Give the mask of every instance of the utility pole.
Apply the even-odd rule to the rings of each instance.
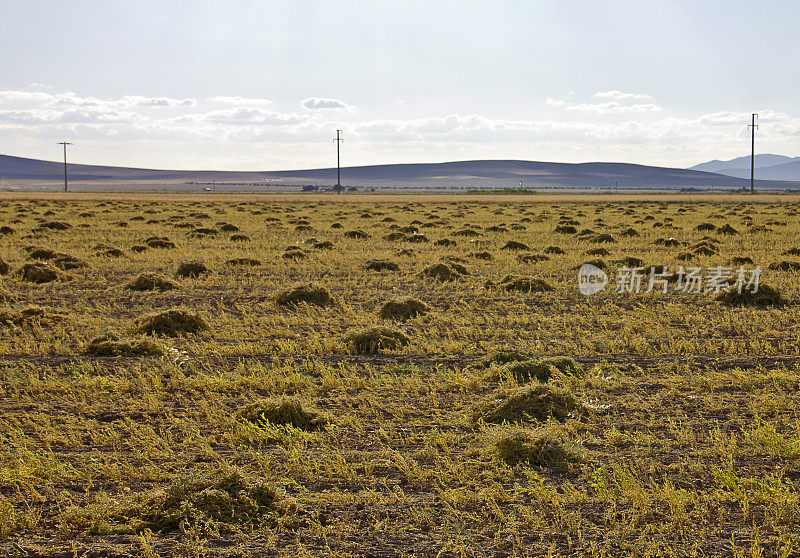
[[[73,145],[69,142],[58,142],[58,144],[63,145],[64,157],[64,191],[68,193],[68,185],[67,170],[66,145]]]
[[[342,130],[336,130],[337,136],[335,140],[332,140],[336,143],[337,151],[337,180],[336,189],[338,194],[340,194],[342,189],[340,177],[340,143],[344,141],[341,137]]]
[[[751,170],[750,185],[751,195],[754,194],[754,165],[755,147],[754,149],[755,141],[755,129],[759,126],[754,123],[758,117],[758,113],[752,113],[752,123],[748,127],[752,129],[751,142]]]

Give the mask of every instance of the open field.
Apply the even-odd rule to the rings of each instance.
[[[246,196],[7,194],[0,198],[0,272],[0,555],[7,556],[559,556],[800,556],[800,329],[800,198],[789,196]],[[777,288],[783,300],[740,306],[717,301],[712,293],[654,292],[580,294],[575,270],[589,259],[607,268],[612,282],[619,267],[761,267],[761,286]]]

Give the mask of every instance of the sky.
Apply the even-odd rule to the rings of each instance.
[[[800,1],[575,0],[286,0],[167,1],[0,0],[0,154],[56,160],[63,156],[58,141],[70,141],[70,162],[156,168],[240,170],[274,170],[336,166],[335,133],[343,130],[342,165],[498,159],[574,162],[614,161],[677,167],[750,154],[749,114],[758,112],[757,152],[800,156],[800,72],[795,71],[800,50]]]

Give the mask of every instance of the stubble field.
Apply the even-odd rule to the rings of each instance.
[[[717,198],[369,196],[98,196],[7,196],[0,198],[0,269],[0,556],[523,556],[527,555],[648,556],[800,556],[799,286],[800,268],[800,199],[795,197]],[[614,293],[616,269],[649,266],[762,269],[758,305],[716,300],[715,293],[679,291],[672,276],[667,291],[628,293]],[[612,284],[589,298],[578,292],[577,268],[588,260],[607,270]]]

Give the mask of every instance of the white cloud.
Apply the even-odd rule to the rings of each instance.
[[[594,97],[599,98],[607,98],[619,100],[648,100],[652,99],[652,96],[645,94],[623,92],[618,90],[610,90],[608,91],[599,91],[595,93]]]
[[[578,111],[589,112],[597,114],[641,113],[654,112],[661,112],[661,107],[655,104],[644,104],[624,105],[615,101],[601,103],[584,103],[568,104],[565,110],[572,111]]]
[[[260,106],[273,104],[271,100],[263,98],[249,98],[238,96],[217,96],[206,99],[209,101],[224,104],[239,105]]]
[[[353,110],[356,108],[340,100],[328,98],[310,97],[312,98],[307,98],[301,101],[301,106],[307,110],[321,110],[340,109]]]
[[[232,152],[255,151],[268,144],[270,153],[308,153],[304,166],[320,164],[312,153],[327,154],[332,131],[343,127],[353,154],[364,158],[360,162],[498,157],[503,158],[519,157],[542,160],[563,160],[563,153],[573,153],[576,159],[601,161],[604,157],[632,161],[645,159],[678,165],[674,155],[683,153],[688,162],[727,155],[749,147],[747,127],[751,114],[737,111],[721,111],[684,118],[672,116],[653,103],[626,103],[615,100],[583,103],[549,98],[544,104],[562,109],[543,118],[506,119],[484,114],[449,114],[407,118],[363,118],[358,111],[316,110],[285,112],[235,96],[232,101],[180,99],[168,97],[128,95],[108,100],[68,92],[51,94],[34,91],[0,91],[0,145],[21,146],[39,142],[50,147],[54,138],[68,138],[85,145],[95,140],[107,149],[109,137],[117,144],[160,142],[175,146],[176,153],[191,142],[210,142]],[[799,144],[800,119],[780,111],[760,110],[759,145],[784,151]]]

